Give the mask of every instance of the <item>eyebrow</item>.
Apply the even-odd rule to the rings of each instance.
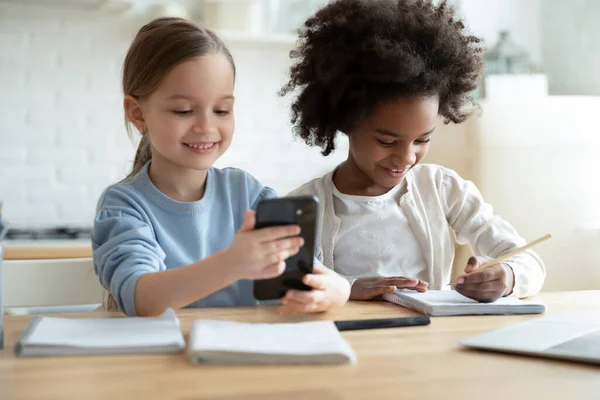
[[[404,136],[405,135],[400,134],[390,131],[383,129],[376,129],[376,132],[383,135],[390,136],[396,138],[400,138]],[[426,132],[419,136],[425,136],[431,134],[435,131],[436,127],[433,127],[430,131]]]
[[[195,98],[191,96],[181,95],[173,95],[169,97],[168,96],[167,100],[172,100],[181,99],[188,100],[192,100]],[[229,100],[229,99],[233,100],[235,96],[231,95],[225,95],[220,98],[222,100]]]

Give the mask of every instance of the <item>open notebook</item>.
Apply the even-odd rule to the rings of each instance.
[[[197,364],[343,364],[356,362],[356,356],[352,349],[341,335],[332,321],[324,321],[293,323],[244,323],[229,321],[205,320],[198,320],[191,325],[187,354],[191,362]]]
[[[51,317],[36,317],[23,332],[15,347],[16,355],[25,357],[48,356],[97,355],[122,354],[173,353],[183,351],[185,344],[178,318],[172,309],[168,309],[163,315],[156,317],[102,318],[87,318],[83,319]]]
[[[504,297],[492,303],[481,303],[466,297],[453,290],[431,290],[424,293],[402,290],[382,296],[385,300],[422,313],[431,316],[481,315],[504,314],[536,314],[545,312],[546,308],[544,304],[537,302],[525,301],[512,297]]]

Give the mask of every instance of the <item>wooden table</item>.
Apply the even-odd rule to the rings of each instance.
[[[106,356],[89,357],[18,359],[14,357],[13,344],[32,317],[6,317],[6,348],[0,352],[0,399],[91,399],[108,400],[153,398],[182,400],[227,399],[266,400],[281,399],[301,400],[334,399],[478,399],[570,399],[575,400],[600,399],[600,367],[512,355],[481,352],[458,348],[458,341],[472,335],[539,317],[531,316],[434,317],[430,326],[377,330],[344,332],[345,337],[358,354],[357,365],[332,366],[240,367],[197,366],[190,364],[184,355]],[[186,335],[193,320],[201,318],[227,319],[253,322],[282,321],[270,306],[265,308],[196,309],[179,311],[183,330]],[[414,315],[414,313],[393,304],[373,302],[356,302],[338,310],[317,316],[287,317],[284,321],[307,319],[354,319]],[[571,311],[600,313],[600,291],[543,294],[537,297],[548,305],[548,313]],[[97,317],[113,317],[121,314],[97,313]]]

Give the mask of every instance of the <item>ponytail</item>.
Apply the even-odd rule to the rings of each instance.
[[[128,176],[128,178],[134,176],[145,166],[147,162],[151,160],[151,147],[148,139],[146,134],[141,136],[142,137],[137,149],[134,161],[133,166],[132,172]]]

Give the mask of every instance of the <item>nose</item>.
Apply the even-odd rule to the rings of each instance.
[[[208,134],[212,133],[216,131],[216,125],[213,116],[209,113],[204,113],[198,115],[194,122],[192,129],[194,133],[203,134]]]
[[[392,162],[396,168],[400,169],[415,164],[417,159],[417,150],[414,145],[410,144],[410,145],[400,147],[396,151],[393,156]]]

